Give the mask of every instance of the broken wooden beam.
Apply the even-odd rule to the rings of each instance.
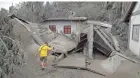
[[[113,41],[115,49],[118,51],[120,51],[119,43],[118,42],[115,36],[112,35],[111,37]]]
[[[79,48],[73,51],[72,53],[74,53],[78,51],[83,49],[83,47]]]
[[[112,44],[111,45],[112,42],[112,41],[105,32],[101,29],[99,29],[99,30],[109,42],[110,44],[111,46]]]

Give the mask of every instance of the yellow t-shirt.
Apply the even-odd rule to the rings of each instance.
[[[42,57],[48,56],[48,51],[53,49],[51,48],[45,44],[43,45],[39,48],[39,53],[41,58]]]

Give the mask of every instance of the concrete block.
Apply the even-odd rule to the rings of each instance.
[[[64,59],[57,63],[57,66],[62,66],[66,67],[64,66],[69,67],[74,67],[81,68],[85,68],[86,64],[85,61],[85,57],[80,57],[68,56],[68,57]]]
[[[104,75],[108,75],[109,73],[101,66],[101,62],[104,60],[92,60],[90,64],[90,65],[87,66],[88,69],[93,70],[100,73]]]

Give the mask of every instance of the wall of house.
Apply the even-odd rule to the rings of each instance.
[[[69,25],[71,26],[71,34],[66,34],[64,35],[71,36],[72,33],[76,33],[74,34],[79,35],[82,29],[81,26],[82,28],[82,22],[78,21],[49,21],[45,23],[44,22],[44,26],[50,27],[48,26],[51,25],[56,25],[56,32],[61,33],[61,32],[64,33],[64,26]]]
[[[136,15],[133,15],[131,16],[130,27],[129,26],[130,30],[128,31],[130,31],[129,42],[129,49],[134,53],[137,55],[140,55],[140,13]],[[137,26],[138,30],[138,34],[139,32],[138,39],[139,37],[138,41],[137,41],[133,39],[132,40],[133,30],[134,25],[139,25]],[[140,10],[140,3],[138,3],[135,8],[134,7],[133,13],[139,10]]]

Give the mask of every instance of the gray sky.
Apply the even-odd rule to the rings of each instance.
[[[47,1],[51,2],[51,0],[0,0],[0,9],[3,8],[7,9],[7,11],[12,4],[13,2],[13,5],[20,3],[18,2],[29,1],[45,1],[43,2]]]
[[[3,1],[5,0],[0,0],[0,8],[4,8],[8,10],[9,8],[12,4],[12,2],[14,6],[16,4],[22,1],[16,0],[7,0]]]

